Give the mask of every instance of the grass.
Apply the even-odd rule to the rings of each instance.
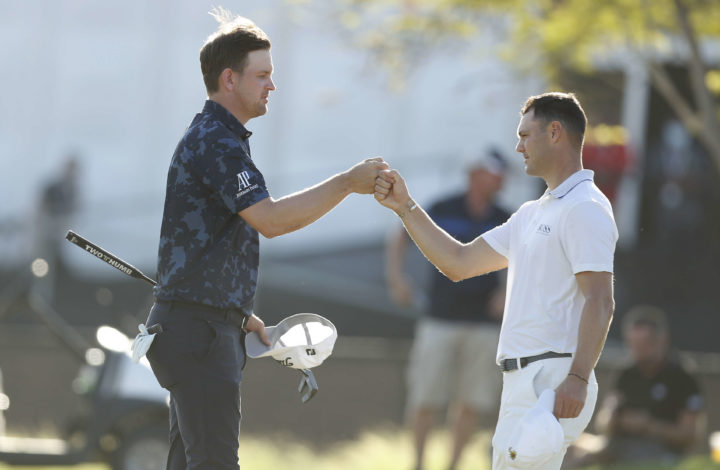
[[[388,430],[382,431],[367,432],[350,441],[338,443],[321,450],[279,437],[246,437],[241,439],[240,448],[240,462],[243,469],[256,470],[275,469],[282,468],[288,470],[306,470],[310,467],[314,470],[413,470],[412,447],[409,433]],[[478,434],[468,446],[458,470],[490,470],[490,434]],[[449,463],[450,439],[448,433],[440,432],[430,437],[426,452],[426,470],[444,470]]]
[[[109,467],[101,464],[85,464],[73,466],[46,466],[38,467],[16,466],[11,466],[0,463],[0,470],[109,470]]]
[[[281,435],[259,436],[241,435],[240,452],[240,462],[243,470],[379,470],[412,470],[412,447],[409,433],[395,430],[380,430],[362,434],[352,441],[341,442],[320,448],[300,442],[294,438]],[[490,433],[477,434],[468,446],[458,470],[490,470]],[[656,465],[637,465],[591,466],[584,470],[686,470],[720,470],[720,463],[712,463],[708,457],[694,456],[672,467],[660,467]],[[450,448],[450,438],[447,432],[436,432],[431,438],[428,444],[425,470],[446,470]],[[0,470],[109,470],[107,466],[99,464],[88,464],[69,467],[11,467],[0,463]]]
[[[661,466],[657,464],[636,465],[621,465],[621,464],[610,466],[593,466],[587,467],[582,470],[720,470],[720,463],[713,463],[709,457],[695,456],[686,459],[674,466]]]

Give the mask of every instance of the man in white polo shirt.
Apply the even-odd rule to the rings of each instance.
[[[566,450],[590,422],[597,396],[597,384],[593,370],[603,347],[614,309],[612,272],[614,251],[618,235],[609,201],[593,183],[593,172],[582,168],[581,152],[587,120],[583,109],[573,94],[548,93],[529,98],[522,109],[516,150],[524,156],[526,174],[542,178],[549,188],[539,199],[525,203],[506,223],[487,232],[469,243],[460,243],[441,230],[413,200],[402,177],[394,170],[383,171],[376,181],[375,197],[379,202],[397,213],[411,237],[429,260],[450,279],[457,281],[508,267],[506,302],[496,361],[503,372],[503,388],[499,418],[493,441],[493,470],[512,468],[516,463],[508,448],[512,436],[525,413],[534,406],[542,390],[555,389],[554,413],[563,428],[564,444],[561,451],[529,468],[548,470],[560,468]]]

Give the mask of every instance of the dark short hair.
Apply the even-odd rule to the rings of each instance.
[[[664,311],[657,307],[649,305],[638,305],[629,310],[625,315],[622,322],[623,333],[627,334],[632,327],[643,326],[652,328],[656,334],[668,334],[668,325],[666,315]]]
[[[576,96],[572,93],[549,92],[540,95],[532,96],[527,99],[521,111],[521,115],[524,115],[531,111],[534,111],[534,118],[541,120],[546,124],[555,121],[560,122],[570,135],[578,146],[582,145],[587,124],[587,119],[585,113]]]
[[[256,50],[270,49],[271,45],[268,35],[250,20],[239,16],[233,17],[229,11],[220,8],[209,12],[220,24],[219,29],[207,39],[200,51],[200,63],[204,82],[208,93],[219,91],[218,79],[222,71],[229,68],[241,73],[247,64],[247,58],[249,53]]]

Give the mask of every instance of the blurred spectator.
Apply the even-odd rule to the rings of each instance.
[[[78,202],[78,191],[79,161],[76,155],[71,153],[66,158],[59,173],[42,187],[34,218],[34,232],[32,258],[42,260],[47,264],[36,263],[33,269],[39,281],[37,285],[41,294],[48,301],[52,301],[54,277],[60,262],[60,249],[66,233],[70,226],[72,217],[77,210]]]
[[[501,385],[501,375],[495,363],[495,359],[504,299],[504,289],[501,285],[500,274],[494,273],[454,283],[433,268],[428,315],[419,322],[408,368],[408,416],[411,422],[415,447],[416,469],[422,469],[425,444],[437,413],[446,406],[453,405],[454,416],[452,426],[453,446],[449,469],[455,469],[464,448],[474,431],[479,415],[483,416],[485,425],[492,426],[496,417]],[[509,215],[495,204],[495,197],[502,185],[507,163],[497,151],[491,150],[468,163],[468,185],[466,191],[435,203],[428,212],[435,223],[461,242],[470,242],[483,233],[505,222]],[[388,285],[393,300],[400,305],[410,306],[418,296],[414,294],[412,285],[403,268],[406,251],[410,241],[403,227],[392,234],[387,247],[386,269]]]
[[[632,356],[633,364],[621,372],[613,391],[605,400],[598,413],[597,426],[607,437],[607,443],[600,451],[587,454],[576,461],[574,467],[598,463],[633,462],[647,461],[672,464],[694,447],[703,434],[705,425],[704,402],[697,381],[676,361],[669,356],[670,337],[666,318],[663,311],[651,306],[637,306],[628,312],[623,321],[623,336]]]

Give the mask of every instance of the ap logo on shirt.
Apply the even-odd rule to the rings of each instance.
[[[246,171],[241,171],[243,172],[237,174],[238,180],[238,190],[241,191],[244,189],[248,188],[250,186],[249,179],[249,173]]]
[[[243,171],[237,174],[238,182],[238,192],[235,197],[239,197],[257,188],[259,186],[256,184],[251,185],[249,179],[250,176],[248,171]]]

